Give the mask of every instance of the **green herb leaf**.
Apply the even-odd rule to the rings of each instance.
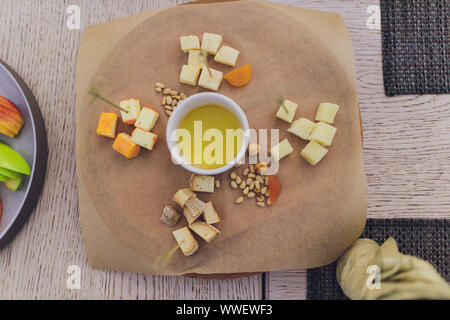
[[[97,89],[91,86],[90,86],[88,90],[89,94],[92,96],[92,100],[89,102],[91,103],[97,99],[98,99],[116,108],[117,108],[126,113],[128,113],[128,110],[125,109],[107,99],[103,97]]]

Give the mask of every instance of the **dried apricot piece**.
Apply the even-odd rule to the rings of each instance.
[[[278,177],[274,175],[270,175],[269,177],[268,175],[268,190],[269,194],[268,203],[269,205],[273,205],[277,200],[281,192],[281,181]]]
[[[244,86],[250,82],[252,75],[252,68],[250,64],[247,64],[243,66],[233,70],[224,75],[224,77],[232,86],[241,87],[239,86]]]

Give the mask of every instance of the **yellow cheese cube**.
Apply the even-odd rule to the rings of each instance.
[[[285,139],[277,145],[272,148],[271,150],[271,154],[273,159],[278,162],[282,159],[288,155],[293,152],[293,148],[287,139]]]
[[[280,119],[285,121],[291,124],[293,120],[295,115],[296,110],[298,106],[297,104],[293,102],[288,100],[284,100],[283,105],[281,105],[278,111],[276,116]]]
[[[136,127],[146,131],[151,131],[159,117],[159,113],[150,108],[146,107],[143,107],[135,124]]]
[[[139,145],[132,141],[130,136],[128,134],[124,133],[119,133],[121,134],[118,134],[115,140],[113,145],[113,149],[120,153],[127,158],[133,158],[138,156],[139,154],[141,149]]]
[[[139,128],[136,128],[133,132],[131,138],[133,142],[149,150],[153,150],[153,148],[157,140],[158,136],[150,132],[143,130]]]
[[[197,66],[203,68],[203,67],[205,63],[205,57],[201,56],[201,51],[199,50],[191,50],[189,51],[188,60],[188,65],[195,66]]]
[[[208,68],[203,68],[198,82],[198,85],[204,88],[216,91],[218,90],[223,79],[223,73],[219,71],[209,68],[209,69],[211,72],[212,76],[210,76],[208,69]]]
[[[198,66],[184,65],[183,64],[182,70],[180,76],[180,82],[186,84],[193,86],[196,86],[197,82],[201,69],[202,68]]]
[[[197,36],[191,35],[189,36],[181,36],[180,39],[181,46],[181,50],[186,53],[190,50],[195,50],[193,49],[199,50],[200,48],[200,44],[199,39]]]
[[[287,131],[301,138],[301,139],[308,140],[309,136],[317,124],[305,118],[301,118],[297,120],[295,120],[292,124],[292,125]]]
[[[316,116],[315,120],[317,121],[321,121],[329,124],[333,124],[334,122],[335,117],[339,109],[339,106],[335,104],[329,103],[321,103],[319,106]]]
[[[223,45],[219,50],[214,58],[214,61],[230,66],[234,67],[236,64],[238,57],[240,53],[239,51],[228,46]]]
[[[309,140],[313,140],[317,142],[326,147],[331,145],[332,143],[337,130],[336,128],[330,125],[323,122],[318,122],[320,123],[317,123],[311,134],[309,138]]]
[[[218,229],[213,226],[210,225],[205,222],[198,221],[191,224],[190,223],[189,228],[208,243],[212,242],[217,236],[220,232]]]
[[[118,118],[117,114],[113,113],[102,113],[98,123],[97,132],[97,134],[103,136],[115,139]]]
[[[140,101],[136,99],[132,98],[130,99],[121,101],[119,106],[123,109],[127,110],[128,112],[121,111],[121,113],[122,121],[126,124],[130,125],[134,125],[140,113]]]
[[[195,253],[199,247],[198,243],[190,231],[188,227],[184,227],[173,232],[173,235],[178,244],[179,244],[180,248],[185,256],[189,256]]]
[[[222,43],[222,36],[218,34],[206,33],[204,33],[202,38],[201,49],[204,50],[209,54],[215,55],[218,51]]]
[[[309,163],[314,166],[323,159],[323,157],[327,154],[328,150],[324,147],[318,143],[314,141],[311,141],[311,142],[307,144],[303,150],[301,152],[301,156]]]

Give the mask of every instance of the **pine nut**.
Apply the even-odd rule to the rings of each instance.
[[[165,113],[170,117],[172,113],[172,111],[166,110],[165,109]]]
[[[216,179],[215,181],[215,185],[217,189],[219,189],[221,185],[220,180]]]
[[[171,96],[167,96],[166,99],[166,103],[170,105],[172,104],[172,97]]]
[[[159,93],[163,92],[162,91],[162,89],[158,87],[154,89],[156,90],[155,91]]]
[[[245,189],[246,185],[246,182],[244,181],[242,181],[240,185],[240,189],[242,190]]]
[[[255,198],[256,194],[253,192],[249,192],[247,195],[247,197],[251,198]]]
[[[167,94],[166,95],[170,94],[171,90],[170,88],[166,88],[165,90],[164,88],[163,94]]]
[[[260,207],[265,207],[265,203],[263,202],[257,202],[257,205]]]
[[[249,172],[249,168],[245,168],[243,174],[245,176],[247,176]]]
[[[165,84],[164,84],[160,82],[156,82],[155,87],[157,88],[164,89],[166,87]]]
[[[239,184],[243,181],[242,180],[241,177],[237,176],[235,179],[236,183]]]
[[[231,180],[232,178],[233,180],[236,179],[237,173],[236,175],[236,171],[235,173],[234,171],[230,173]]]
[[[237,189],[238,186],[237,185],[235,181],[231,181],[231,186],[233,189]]]
[[[238,197],[240,198],[236,199],[235,203],[238,204],[239,204],[243,203],[244,199],[243,197]]]
[[[247,195],[249,192],[250,191],[248,187],[246,187],[243,191],[244,195]]]

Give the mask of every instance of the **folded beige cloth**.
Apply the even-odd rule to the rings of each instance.
[[[394,239],[389,237],[380,247],[375,241],[368,239],[359,239],[339,258],[337,268],[337,279],[344,293],[350,298],[356,300],[405,300],[428,299],[450,299],[450,286],[429,263],[415,257],[401,254]],[[374,276],[378,268],[378,276]]]

